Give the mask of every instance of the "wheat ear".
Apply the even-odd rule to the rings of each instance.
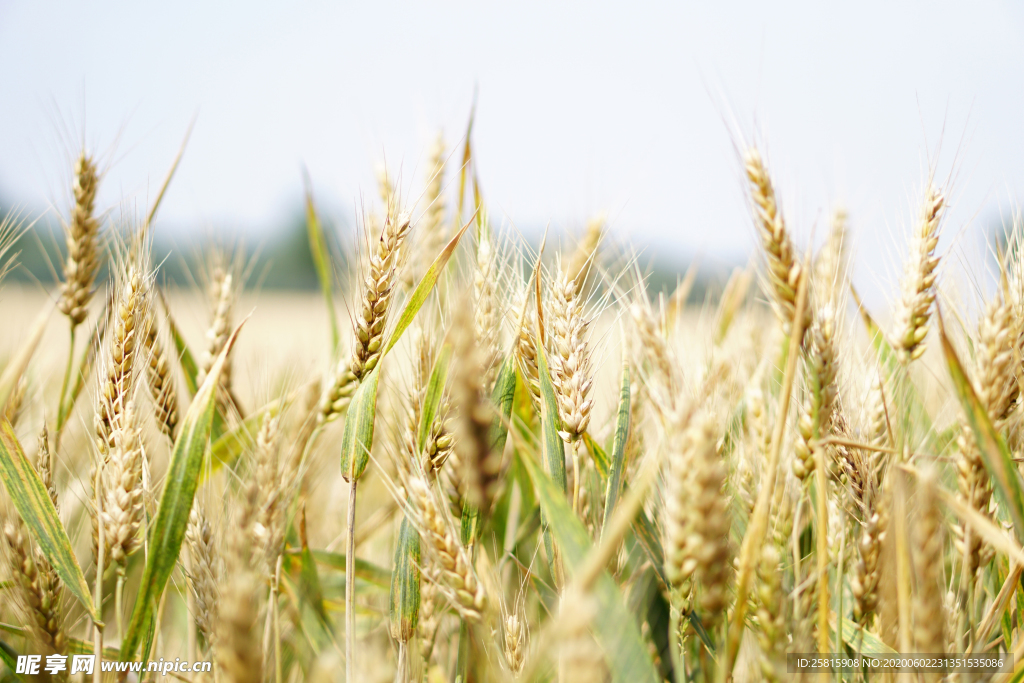
[[[767,262],[767,273],[772,302],[784,331],[788,336],[796,309],[796,302],[800,281],[804,274],[802,265],[796,257],[791,239],[779,207],[772,181],[757,149],[751,147],[745,154],[744,162],[746,175],[750,186],[750,196],[754,211],[754,216]],[[810,312],[808,307],[804,323],[805,330],[809,325]]]
[[[798,436],[794,448],[797,457],[793,461],[794,474],[802,481],[806,481],[815,468],[812,452],[816,443],[831,434],[837,394],[836,377],[837,373],[835,327],[835,315],[833,307],[827,304],[818,312],[805,339],[807,346],[805,361],[805,374],[806,396],[797,420]]]
[[[174,444],[178,419],[178,406],[177,395],[171,370],[170,359],[160,338],[157,323],[151,312],[146,321],[146,333],[144,338],[148,359],[146,367],[146,378],[155,413],[157,424],[162,433]]]
[[[26,375],[22,375],[19,379],[6,405],[3,410],[3,418],[7,420],[15,428],[27,407],[25,399],[27,394],[28,382]]]
[[[474,332],[481,354],[484,390],[489,391],[493,385],[500,353],[499,343],[500,339],[501,321],[498,309],[496,279],[497,266],[489,227],[484,216],[480,224],[473,287]]]
[[[12,576],[15,580],[18,592],[27,609],[33,634],[45,645],[58,653],[65,652],[66,638],[63,628],[62,585],[55,571],[40,551],[35,547],[24,530],[21,520],[16,517],[4,524],[4,535],[9,552]]]
[[[191,510],[185,538],[189,552],[189,570],[188,579],[195,603],[195,611],[192,616],[207,643],[208,649],[213,650],[215,633],[214,627],[217,622],[219,585],[223,571],[222,560],[216,548],[213,527],[205,512],[204,506],[198,499]]]
[[[236,295],[234,277],[233,273],[229,272],[220,264],[213,269],[209,286],[209,293],[212,306],[211,322],[206,331],[206,346],[203,352],[197,377],[197,384],[201,385],[212,368],[213,364],[226,343],[231,330],[231,314]],[[223,401],[230,395],[231,381],[230,363],[226,362],[219,375],[218,382],[219,391],[218,400]]]
[[[24,532],[21,520],[16,517],[4,525],[4,535],[10,552],[12,574],[20,588],[21,596],[28,610],[34,632],[41,641],[57,653],[64,653],[66,645],[66,636],[64,631],[63,584],[55,571],[40,549],[33,544]],[[45,424],[39,436],[39,445],[36,460],[36,469],[53,505],[59,510],[46,429]]]
[[[440,576],[432,577],[461,616],[468,621],[480,622],[487,613],[489,603],[484,587],[473,568],[469,553],[456,538],[449,524],[426,482],[417,477],[410,477],[407,486],[409,499],[421,533],[434,563],[428,566]]]
[[[528,289],[520,293],[517,320],[517,333],[514,351],[518,365],[525,381],[531,399],[535,406],[539,406],[541,401],[539,371],[537,356],[535,317],[532,304],[533,300]]]
[[[394,288],[397,282],[398,268],[402,258],[402,247],[410,231],[410,218],[405,214],[394,216],[389,214],[380,236],[368,257],[367,271],[354,328],[354,343],[351,358],[338,363],[335,375],[322,400],[319,420],[321,424],[337,418],[347,407],[352,395],[362,378],[376,367],[383,349],[383,339]]]
[[[1012,308],[1000,293],[988,303],[979,322],[976,349],[976,375],[974,386],[978,399],[997,431],[1002,431],[1007,423],[1019,392],[1015,371],[1014,348],[1020,324]],[[962,416],[956,461],[958,497],[970,507],[986,517],[991,517],[990,504],[993,491],[992,482],[978,448],[974,433],[966,416]],[[964,558],[966,576],[973,582],[974,574],[992,559],[994,553],[966,523],[962,522],[953,527],[955,546]]]
[[[701,585],[700,604],[709,628],[713,631],[722,620],[727,600],[732,550],[729,538],[731,526],[724,489],[727,472],[716,445],[715,425],[709,418],[697,422],[693,428],[693,474],[688,479],[689,530],[687,542],[691,547],[696,566],[696,575]]]
[[[816,258],[814,264],[814,279],[816,291],[826,294],[826,300],[835,304],[845,289],[847,274],[848,250],[848,218],[846,210],[840,207],[833,212],[829,231],[826,241]]]
[[[278,442],[279,419],[268,414],[264,415],[261,427],[257,435],[254,462],[255,472],[250,484],[255,490],[250,497],[256,504],[252,527],[254,547],[259,549],[265,564],[264,569],[268,577],[274,574],[277,559],[283,548],[285,528],[286,495],[291,489],[294,473],[287,467],[282,467],[279,461]]]
[[[525,611],[525,604],[524,599],[521,594],[510,610],[503,610],[502,629],[503,634],[502,643],[506,665],[514,678],[518,678],[522,671],[525,663],[527,649],[529,645],[529,629]]]
[[[786,619],[783,602],[782,582],[783,568],[780,553],[774,544],[766,543],[761,550],[761,556],[757,571],[757,586],[755,594],[757,605],[755,616],[759,627],[758,634],[758,641],[760,648],[760,669],[766,681],[776,683],[781,680],[782,664],[785,655],[786,635]]]
[[[95,199],[99,181],[99,175],[93,159],[83,152],[75,162],[73,187],[74,203],[69,221],[65,225],[67,256],[64,266],[64,278],[59,305],[60,311],[69,317],[72,328],[84,321],[88,314],[88,304],[93,293],[93,284],[99,265],[99,221],[95,216]]]
[[[910,248],[901,285],[901,295],[893,315],[895,348],[902,363],[907,363],[922,356],[925,349],[924,341],[927,334],[931,306],[935,298],[936,268],[940,258],[934,254],[939,238],[938,231],[945,205],[945,199],[942,193],[929,181],[920,215],[911,238]]]
[[[593,382],[591,363],[587,340],[588,323],[584,316],[582,298],[575,282],[559,265],[559,271],[553,286],[550,342],[551,348],[550,360],[551,378],[558,404],[562,428],[559,432],[562,439],[571,446],[573,463],[573,510],[578,513],[581,471],[579,452],[579,442],[589,425],[593,399],[589,396]]]
[[[118,427],[128,401],[132,400],[135,380],[134,366],[138,353],[142,321],[146,317],[147,305],[145,294],[146,287],[143,275],[135,265],[129,264],[125,269],[116,294],[113,315],[113,328],[109,330],[109,348],[101,367],[97,412],[95,417],[98,450],[104,457],[114,445],[113,434]]]

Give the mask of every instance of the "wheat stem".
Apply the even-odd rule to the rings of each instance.
[[[103,466],[103,460],[100,456],[96,469],[94,489],[97,520],[96,571],[94,593],[94,604],[101,620],[102,614],[104,556],[105,543],[104,534],[104,525],[100,520],[103,512],[102,501],[102,486],[101,481]],[[93,618],[94,638],[94,651],[99,659],[102,659],[103,647],[103,621]],[[94,672],[94,683],[101,683],[101,668],[97,663]]]
[[[356,495],[358,478],[353,478],[350,484],[348,500],[345,590],[346,610],[346,681],[354,681],[354,651],[355,629],[354,589],[355,579],[355,547],[354,540]]]
[[[117,571],[117,575],[115,587],[115,613],[116,619],[117,637],[121,638],[123,634],[123,617],[122,613],[123,605],[123,595],[125,580],[125,573],[123,568],[119,567]]]
[[[828,525],[827,496],[827,486],[824,455],[824,449],[817,444],[814,448],[814,457],[817,469],[816,476],[817,491],[816,499],[817,529],[815,529],[818,579],[818,653],[824,655],[829,653],[829,633],[828,618],[830,613],[829,602],[828,569],[829,560],[827,530]],[[828,683],[828,672],[822,672],[824,675],[823,682]]]
[[[275,683],[282,683],[283,675],[280,618],[280,610],[278,597],[280,584],[283,555],[279,554],[277,558],[276,566],[273,579],[273,585],[271,595],[271,608],[273,612],[274,644],[275,672]],[[349,580],[349,575],[346,573],[346,584]]]
[[[64,420],[63,412],[64,408],[65,398],[69,384],[72,371],[75,347],[75,336],[76,326],[71,324],[70,331],[68,357],[62,382],[59,396],[58,409],[58,425],[62,425]]]

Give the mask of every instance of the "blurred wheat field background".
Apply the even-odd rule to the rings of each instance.
[[[103,173],[84,149],[60,217],[66,236],[58,283],[29,286],[9,281],[0,290],[0,478],[3,482],[3,573],[0,579],[0,656],[7,680],[157,680],[154,674],[19,672],[18,656],[102,653],[107,660],[212,661],[211,673],[173,672],[185,681],[560,681],[778,681],[792,676],[863,680],[892,676],[863,668],[833,673],[789,673],[786,655],[984,654],[1013,660],[999,672],[928,671],[924,679],[1019,680],[1024,674],[1024,583],[1024,487],[1019,469],[1024,451],[1024,262],[1021,223],[1008,226],[991,273],[971,274],[986,300],[968,305],[937,246],[948,198],[938,175],[923,178],[890,311],[865,308],[849,279],[854,221],[836,206],[818,250],[795,241],[764,157],[751,145],[738,158],[759,251],[714,294],[692,297],[697,265],[656,291],[632,248],[613,242],[601,216],[577,234],[548,234],[537,248],[490,213],[468,132],[458,145],[433,144],[427,170],[405,197],[385,171],[345,262],[333,258],[314,198],[307,193],[307,229],[319,294],[247,290],[244,253],[209,242],[193,288],[170,286],[151,250],[162,191],[142,220],[97,210],[94,198]],[[26,223],[11,215],[0,232],[0,264],[17,267],[11,245]]]

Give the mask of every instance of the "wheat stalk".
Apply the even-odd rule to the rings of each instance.
[[[919,476],[917,489],[919,510],[914,517],[914,534],[912,540],[912,556],[916,582],[913,603],[914,631],[913,635],[914,645],[918,652],[941,654],[945,652],[946,642],[944,631],[945,620],[943,599],[940,587],[944,585],[943,572],[943,538],[937,492],[937,476],[933,471],[923,470]],[[926,678],[937,680],[938,676],[934,675]]]

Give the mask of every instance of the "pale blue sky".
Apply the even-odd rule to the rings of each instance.
[[[105,150],[121,135],[100,201],[112,207],[133,196],[141,206],[156,190],[194,112],[200,113],[191,145],[162,212],[163,225],[266,230],[294,210],[301,190],[300,163],[307,163],[321,198],[348,209],[374,191],[372,166],[385,158],[409,188],[420,188],[425,148],[440,126],[453,144],[462,135],[475,84],[480,88],[475,136],[481,181],[495,215],[525,226],[579,226],[590,212],[606,210],[617,236],[682,252],[741,259],[754,247],[754,236],[743,200],[735,141],[755,136],[765,144],[792,228],[803,238],[824,228],[824,218],[837,200],[848,206],[861,260],[856,279],[868,291],[892,275],[929,161],[956,179],[943,248],[962,230],[961,242],[975,242],[983,225],[1024,193],[1024,11],[1009,2],[738,3],[472,2],[114,2],[0,1],[0,191],[9,199],[39,205],[62,196],[67,145],[61,142],[60,125],[71,124],[76,143],[84,119],[87,141]]]

